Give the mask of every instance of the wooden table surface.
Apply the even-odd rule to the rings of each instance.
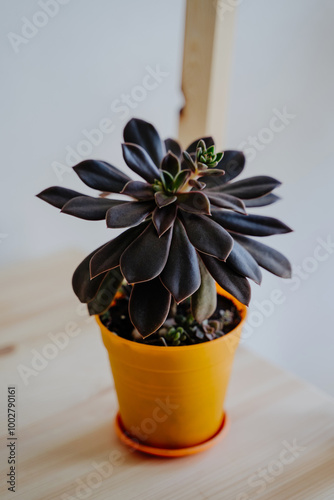
[[[119,442],[115,435],[112,422],[118,408],[106,353],[96,324],[87,315],[74,296],[70,284],[71,273],[82,256],[74,252],[1,271],[1,351],[1,481],[0,498],[32,500],[114,499],[119,500],[245,500],[252,499],[281,500],[334,500],[334,401],[327,395],[240,347],[237,353],[226,405],[231,424],[228,434],[217,446],[202,454],[178,459],[155,458],[132,451]],[[17,435],[16,493],[7,491],[6,476],[8,472],[7,385],[16,385]]]

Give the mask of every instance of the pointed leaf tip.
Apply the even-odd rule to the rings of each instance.
[[[69,201],[77,197],[81,197],[85,196],[85,195],[76,191],[66,188],[59,186],[52,186],[42,191],[36,195],[36,197],[46,202],[55,207],[61,209]]]
[[[123,132],[125,142],[135,144],[144,149],[151,159],[155,166],[159,168],[160,164],[165,152],[165,148],[155,127],[150,123],[137,118],[132,118],[126,125]]]
[[[129,167],[132,170],[148,182],[153,183],[155,179],[157,179],[161,176],[158,168],[155,164],[152,159],[146,151],[140,146],[135,144],[127,143],[123,143],[122,146],[123,156],[126,163]]]
[[[152,221],[147,228],[130,244],[121,256],[120,263],[122,272],[127,282],[132,284],[151,280],[159,275],[165,266],[168,257],[172,233],[170,229],[159,238]]]
[[[161,170],[167,171],[170,174],[174,177],[180,172],[180,163],[177,156],[175,156],[172,152],[168,152],[166,156],[163,159],[161,163]]]
[[[127,182],[131,179],[118,169],[107,162],[95,160],[85,160],[73,167],[74,171],[85,184],[94,189],[104,192],[119,193],[124,187]]]
[[[161,274],[160,279],[173,296],[177,303],[179,303],[192,295],[198,289],[201,281],[197,253],[195,249],[188,239],[186,232],[181,222],[177,219],[174,225],[171,245],[167,262]]]
[[[210,202],[207,196],[201,191],[192,191],[185,193],[179,193],[177,196],[177,203],[180,208],[185,211],[196,214],[200,214],[211,215]]]
[[[159,278],[154,279],[143,283],[135,284],[132,289],[129,305],[129,312],[131,321],[135,327],[143,337],[146,337],[153,333],[161,327],[167,318],[170,309],[171,301],[171,296],[167,289],[164,287]]]

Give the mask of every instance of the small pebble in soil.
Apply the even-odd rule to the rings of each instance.
[[[101,321],[109,330],[126,339],[150,345],[165,346],[175,346],[190,345],[210,341],[220,337],[228,333],[236,327],[241,320],[240,314],[232,301],[219,295],[217,297],[217,307],[214,313],[211,317],[200,324],[193,318],[191,311],[190,300],[187,299],[178,305],[171,308],[170,314],[160,329],[150,336],[143,339],[137,330],[133,326],[128,315],[129,290],[124,286],[124,296],[117,299],[112,307],[100,316]]]

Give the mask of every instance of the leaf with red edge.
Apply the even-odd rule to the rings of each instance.
[[[87,303],[89,314],[92,315],[101,314],[107,310],[110,306],[113,300],[123,281],[123,277],[118,266],[118,268],[112,270],[107,273],[98,290],[94,298]]]
[[[127,143],[132,143],[142,147],[150,157],[155,165],[159,167],[162,159],[165,153],[165,148],[155,127],[151,124],[141,119],[133,118],[126,125],[124,129],[124,141]]]
[[[121,269],[124,276],[128,283],[136,283],[151,280],[161,273],[166,264],[170,247],[172,232],[170,229],[159,238],[152,222],[148,227],[131,243],[123,253],[120,260]]]
[[[207,195],[209,199],[211,204],[217,207],[221,208],[230,209],[239,213],[246,214],[246,211],[244,202],[238,198],[224,193],[212,192],[209,190],[205,190],[205,194]]]
[[[161,327],[167,318],[170,309],[171,301],[171,296],[167,289],[164,287],[159,278],[155,278],[155,279],[142,283],[135,284],[132,289],[129,305],[129,313],[131,321],[140,334],[145,337],[153,333]]]
[[[123,189],[120,194],[128,195],[139,200],[146,200],[150,199],[154,197],[154,191],[152,186],[148,183],[140,181],[133,181],[128,182]]]
[[[249,283],[247,279],[229,267],[228,264],[210,256],[203,254],[201,254],[202,259],[206,267],[217,283],[225,290],[230,293],[242,303],[248,305],[250,301],[251,291]]]
[[[235,234],[233,236],[235,241],[237,241],[250,253],[260,266],[272,273],[282,278],[288,279],[291,278],[291,265],[288,259],[280,252],[256,240]]]
[[[87,256],[79,265],[74,272],[72,279],[72,285],[74,292],[82,303],[86,303],[94,298],[106,274],[107,273],[102,274],[94,279],[91,279],[90,274],[90,269],[89,267],[90,261],[94,254],[100,250],[104,245],[102,245]]]
[[[153,201],[134,201],[132,202],[123,202],[122,205],[115,206],[109,209],[106,216],[107,227],[112,228],[121,228],[128,227],[136,225],[140,223],[154,210],[155,204]]]
[[[210,215],[210,203],[208,198],[203,192],[199,191],[189,191],[191,192],[177,194],[177,203],[180,208],[185,211],[196,214],[205,214]]]
[[[209,255],[217,257],[218,259],[225,260],[231,252],[233,245],[233,239],[229,233],[218,224],[208,217],[200,215],[182,214],[182,222],[183,222],[189,239],[191,243],[196,249]]]
[[[147,152],[141,147],[135,144],[126,143],[122,145],[123,156],[126,163],[129,167],[132,170],[144,179],[150,183],[153,183],[155,179],[160,178],[160,174],[159,170]]]
[[[119,266],[120,258],[125,249],[148,227],[149,222],[145,222],[141,224],[125,231],[115,238],[106,244],[99,250],[95,252],[90,261],[90,275],[92,279],[99,275]]]
[[[239,151],[229,150],[225,150],[223,156],[223,157],[216,167],[218,169],[224,170],[225,174],[222,176],[217,178],[215,177],[202,177],[201,180],[206,183],[208,188],[216,187],[225,185],[239,175],[243,171],[245,163],[245,157],[243,153]]]
[[[234,195],[242,199],[251,199],[261,197],[271,192],[272,190],[281,185],[281,182],[271,177],[267,176],[255,176],[253,177],[247,178],[233,183],[227,184],[220,188],[212,188],[214,189],[218,189],[222,192]]]
[[[105,198],[96,198],[88,196],[81,196],[73,198],[66,203],[63,207],[61,211],[63,213],[80,218],[86,220],[101,220],[105,219],[108,210],[113,207],[119,207],[126,202],[119,200],[113,200]]]
[[[255,236],[268,236],[276,234],[282,234],[291,232],[293,230],[277,219],[270,217],[251,214],[245,215],[224,211],[214,210],[212,212],[212,219],[228,230],[243,234]]]
[[[180,171],[180,163],[177,157],[173,153],[169,152],[168,152],[166,156],[163,159],[161,163],[161,170],[162,170],[169,172],[174,178]]]
[[[171,204],[175,202],[177,199],[178,198],[174,195],[168,195],[166,194],[161,191],[155,193],[155,200],[157,204],[160,208]]]
[[[81,180],[87,185],[92,188],[105,192],[119,193],[130,179],[129,177],[115,167],[108,163],[103,161],[93,160],[85,160],[73,167],[74,170]]]
[[[171,151],[177,158],[180,158],[182,154],[182,150],[180,144],[175,140],[171,138],[169,138],[164,141],[165,145],[166,151],[167,152]]]
[[[221,182],[225,183],[229,182],[239,175],[243,171],[245,163],[245,156],[241,151],[229,150],[224,151],[222,160],[219,163],[217,168],[219,168],[225,171],[225,175],[221,178]]]
[[[230,267],[243,276],[252,279],[255,283],[260,284],[262,279],[261,271],[257,262],[247,250],[235,240],[234,241],[233,248],[226,262]]]
[[[172,204],[161,208],[157,207],[154,210],[152,219],[155,227],[159,236],[159,237],[163,234],[170,228],[171,228],[176,218],[177,208],[176,204]]]
[[[160,276],[162,282],[173,296],[177,303],[182,301],[193,294],[199,288],[201,281],[197,253],[192,244],[190,243],[184,228],[180,221],[176,219],[173,229],[173,235],[171,245],[167,262]]]
[[[281,198],[273,193],[269,193],[269,194],[257,198],[245,200],[244,201],[246,207],[260,207],[269,205],[274,203],[280,200]]]
[[[38,194],[36,196],[42,200],[57,208],[61,209],[68,201],[76,197],[81,197],[86,196],[81,193],[70,189],[58,186],[53,186],[44,190]]]

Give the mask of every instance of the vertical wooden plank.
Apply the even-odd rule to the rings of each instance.
[[[180,114],[179,135],[181,143],[185,146],[198,136],[213,135],[218,146],[222,146],[224,133],[232,48],[235,8],[230,6],[226,11],[222,0],[187,0],[184,47],[182,86],[185,99],[185,105]]]

